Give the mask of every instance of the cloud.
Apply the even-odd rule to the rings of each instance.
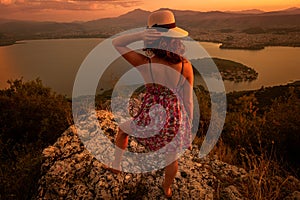
[[[4,10],[5,11],[11,11],[9,12],[18,11],[31,11],[44,9],[45,10],[94,10],[92,11],[99,10],[104,10],[117,7],[126,7],[124,8],[138,6],[142,4],[142,0],[131,0],[127,1],[121,0],[0,0],[0,12]]]
[[[0,4],[7,5],[15,3],[14,2],[14,0],[0,0]]]

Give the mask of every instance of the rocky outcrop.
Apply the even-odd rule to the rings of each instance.
[[[38,199],[164,199],[160,186],[163,180],[164,172],[162,169],[146,173],[127,173],[123,172],[117,175],[112,173],[108,170],[86,149],[78,135],[76,127],[72,126],[65,131],[55,144],[44,149],[43,154],[45,160],[42,165],[42,177],[39,181]],[[237,200],[246,199],[240,185],[247,178],[247,172],[243,169],[225,163],[213,158],[208,157],[201,159],[198,156],[199,151],[197,146],[193,146],[192,150],[187,150],[179,160],[179,169],[172,188],[173,192],[173,199],[225,199]],[[112,114],[106,111],[98,111],[97,116],[101,126],[106,134],[113,140],[114,136],[117,131],[117,126],[113,119]],[[128,148],[132,151],[138,151],[138,148],[142,148],[132,139],[130,139]],[[225,183],[226,187],[219,187],[226,180],[232,180]]]

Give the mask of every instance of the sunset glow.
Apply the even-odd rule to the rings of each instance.
[[[145,10],[152,11],[161,8],[168,8],[182,10],[213,11],[213,10],[226,11],[232,11],[254,9],[258,9],[266,11],[286,9],[292,7],[300,7],[300,0],[267,0],[263,1],[257,0],[246,0],[242,1],[232,0],[211,0],[207,1],[193,0],[188,0],[184,1],[180,0],[169,0],[163,1],[155,0],[151,1],[147,0],[130,0],[126,1],[122,0],[45,0],[0,0],[0,18],[45,21],[43,20],[52,21],[71,21],[78,20],[83,21],[107,17],[115,17],[138,8]]]

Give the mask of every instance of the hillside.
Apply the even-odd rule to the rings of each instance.
[[[43,150],[44,163],[42,165],[42,176],[39,182],[37,199],[58,199],[60,198],[73,199],[165,199],[160,188],[164,174],[163,170],[154,171],[140,174],[130,173],[113,174],[99,161],[94,157],[101,156],[106,149],[102,149],[96,141],[100,142],[97,131],[92,127],[96,126],[91,122],[93,117],[83,116],[81,126],[88,122],[89,131],[87,135],[82,135],[79,137],[74,126],[67,129],[57,141],[52,145]],[[179,160],[179,169],[172,187],[173,193],[173,199],[197,199],[201,200],[224,199],[230,200],[251,199],[243,187],[244,184],[251,184],[250,180],[253,174],[241,168],[226,163],[212,157],[206,157],[201,159],[198,157],[199,151],[197,145],[194,145],[192,150],[187,150]],[[103,130],[105,135],[112,141],[117,131],[117,126],[113,119],[113,114],[103,110],[97,112],[97,117]],[[285,187],[300,187],[300,181],[293,176],[289,176],[285,181]],[[138,152],[145,147],[139,145],[132,137],[129,142],[129,150],[133,152]],[[295,191],[284,191],[286,200],[298,198],[299,192]],[[84,146],[94,146],[98,149],[92,155]],[[277,176],[269,183],[276,185],[276,182],[285,180],[281,177]],[[80,127],[76,127],[77,129],[86,128]]]
[[[43,86],[40,80],[24,82],[20,80],[10,81],[10,88],[0,91],[0,144],[0,160],[0,199],[80,199],[108,199],[122,197],[129,199],[148,199],[153,196],[159,199],[162,195],[159,187],[162,180],[163,170],[142,174],[123,173],[117,176],[110,173],[95,157],[105,155],[102,151],[112,152],[97,145],[99,135],[95,126],[99,123],[105,134],[112,142],[117,131],[117,122],[121,117],[119,113],[110,113],[110,93],[104,93],[95,99],[97,112],[78,112],[80,123],[75,125],[88,125],[79,140],[77,133],[79,126],[75,131],[71,108],[71,101],[64,96],[58,95],[49,88]],[[299,81],[289,85],[264,88],[254,91],[236,92],[227,94],[228,105],[226,120],[222,134],[212,152],[205,158],[199,159],[198,155],[200,146],[209,127],[210,119],[210,100],[209,93],[201,86],[194,86],[200,109],[200,120],[193,121],[194,131],[198,133],[193,142],[193,151],[188,151],[180,158],[179,171],[173,186],[174,199],[213,199],[255,199],[259,200],[272,199],[279,199],[290,200],[299,199],[300,193],[299,179],[300,169],[299,150],[300,138],[299,133],[300,115],[298,111],[300,107],[300,86]],[[139,103],[143,95],[132,95],[129,112],[138,112]],[[129,151],[145,152],[145,148],[137,143],[134,138],[130,138]],[[116,104],[119,109],[128,110],[123,101]],[[82,111],[89,107],[83,98],[83,109],[79,106],[74,107]],[[86,150],[87,145],[94,155],[92,155]],[[143,163],[150,163],[145,159]],[[129,163],[129,167],[136,167]]]
[[[235,48],[258,49],[271,45],[290,46],[300,46],[299,36],[300,30],[299,20],[300,18],[300,8],[289,8],[291,9],[269,12],[252,11],[230,12],[223,12],[217,11],[205,12],[185,10],[173,10],[177,19],[177,24],[188,30],[192,38],[202,41],[220,42],[224,43],[223,48]],[[84,22],[61,23],[53,22],[24,21],[8,20],[0,20],[0,45],[8,41],[15,40],[13,41],[28,39],[53,38],[108,37],[115,34],[132,28],[145,27],[147,18],[150,12],[140,9],[136,9],[118,17],[100,19]],[[255,29],[251,33],[247,32],[248,29]],[[240,40],[245,37],[248,40]],[[259,31],[255,31],[257,28]]]

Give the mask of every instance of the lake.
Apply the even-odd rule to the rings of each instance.
[[[7,80],[23,77],[24,80],[31,80],[39,77],[45,85],[51,87],[54,91],[71,96],[73,85],[77,71],[85,58],[92,49],[104,39],[50,39],[48,40],[27,40],[11,46],[0,47],[0,67],[1,71],[0,78],[0,89],[7,87]],[[226,92],[245,90],[258,89],[264,86],[271,86],[289,83],[300,79],[300,48],[286,47],[267,47],[263,50],[256,51],[242,50],[220,49],[219,44],[213,43],[201,42],[202,47],[213,57],[227,59],[242,63],[256,70],[259,74],[257,80],[250,82],[236,83],[225,81]]]

